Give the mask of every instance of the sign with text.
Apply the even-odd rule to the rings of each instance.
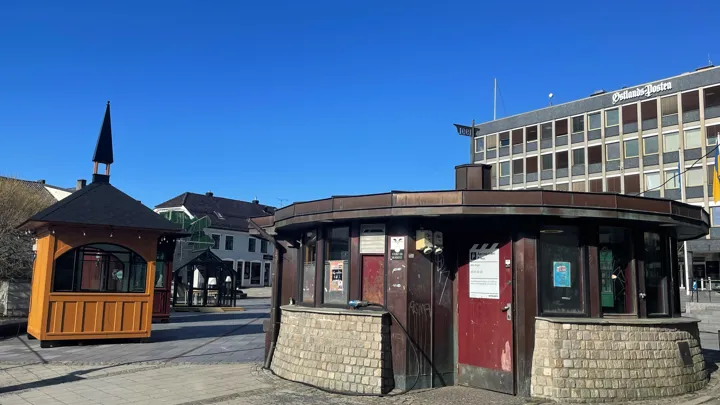
[[[391,237],[391,245],[390,260],[404,260],[405,244],[405,237]]]
[[[499,299],[500,281],[500,265],[498,243],[491,244],[484,244],[481,246],[476,244],[470,249],[469,256],[469,298]]]
[[[669,80],[668,82],[662,82],[655,84],[650,84],[633,89],[627,89],[616,92],[612,95],[612,103],[615,104],[624,101],[640,97],[650,97],[655,94],[669,90],[672,90],[672,84]]]
[[[571,276],[570,272],[571,268],[571,264],[568,262],[553,262],[553,269],[554,273],[553,282],[554,287],[562,287],[567,288],[571,286]]]
[[[340,260],[333,261],[329,261],[328,263],[330,267],[330,278],[329,289],[330,291],[339,292],[343,291],[343,279],[344,261]]]

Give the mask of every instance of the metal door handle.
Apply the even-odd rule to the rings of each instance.
[[[506,311],[510,310],[510,305],[508,304],[500,310],[503,312],[508,312]]]
[[[642,293],[639,293],[640,298],[644,299],[646,298],[646,294],[641,292]]]

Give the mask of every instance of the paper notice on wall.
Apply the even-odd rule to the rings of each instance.
[[[571,287],[571,274],[570,272],[571,268],[571,264],[568,262],[553,262],[554,275],[553,279],[554,281],[554,287],[565,287],[563,288]]]
[[[374,225],[361,225],[360,232],[360,254],[385,254],[385,226],[382,224],[376,224]]]
[[[470,249],[469,272],[469,298],[499,299],[500,275],[500,265],[498,243],[492,244],[475,245]]]
[[[340,260],[335,261],[329,261],[330,271],[330,278],[329,289],[330,291],[341,292],[343,291],[343,279],[344,261]]]
[[[391,237],[391,245],[390,260],[403,260],[405,251],[405,237]]]

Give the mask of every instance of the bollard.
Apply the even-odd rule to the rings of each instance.
[[[703,291],[705,290],[704,282],[704,278],[701,278],[700,281],[700,290]]]

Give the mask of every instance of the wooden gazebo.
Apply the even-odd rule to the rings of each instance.
[[[183,234],[177,226],[110,184],[110,166],[113,162],[113,154],[109,102],[93,158],[94,170],[92,183],[33,216],[19,227],[37,235],[37,254],[33,270],[31,302],[27,329],[28,335],[41,341],[41,347],[49,347],[53,341],[64,340],[113,339],[120,338],[143,339],[150,337],[153,312],[153,300],[158,249],[166,256],[172,257],[174,238]],[[105,164],[105,174],[98,173],[99,164]]]

